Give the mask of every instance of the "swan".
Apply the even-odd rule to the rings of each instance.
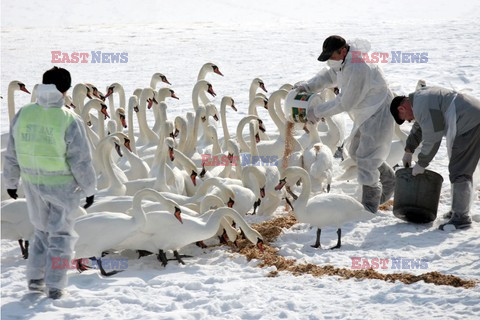
[[[223,76],[223,75],[220,71],[217,65],[216,65],[212,63],[208,62],[203,65],[198,74],[197,78],[197,82],[200,80],[204,80],[207,74],[210,73],[215,73],[221,76]],[[203,104],[210,102],[206,95],[205,91],[200,91],[199,96],[200,94],[200,100],[201,100]]]
[[[197,150],[197,140],[198,136],[199,128],[201,124],[200,122],[206,122],[206,110],[204,106],[199,106],[195,112],[195,116],[193,128],[189,133],[187,138],[186,147],[184,152],[186,156],[191,158],[196,164],[201,164],[201,157]]]
[[[283,157],[285,151],[286,139],[286,132],[285,123],[284,125],[276,114],[274,105],[281,96],[285,95],[286,91],[284,90],[276,90],[271,96],[269,100],[269,104],[268,111],[270,116],[277,127],[279,133],[278,137],[274,140],[267,141],[263,141],[257,144],[258,153],[260,157],[266,157],[270,163],[274,162],[278,162],[279,159]],[[303,149],[296,139],[292,139],[291,153],[292,152],[302,151]]]
[[[121,107],[120,107],[115,110],[115,117],[114,119],[116,123],[118,129],[122,130],[128,128],[126,120],[126,116],[125,109]]]
[[[236,133],[236,138],[239,145],[239,151],[242,152],[248,152],[250,151],[250,147],[245,141],[243,134],[243,130],[246,124],[253,120],[257,120],[259,122],[259,126],[261,128],[260,126],[263,126],[263,122],[260,122],[261,121],[259,117],[255,115],[250,115],[243,117],[239,122],[237,126]]]
[[[249,92],[249,103],[251,103],[255,97],[256,97],[258,88],[262,89],[266,94],[268,92],[265,87],[265,85],[262,79],[258,78],[254,78],[251,83],[250,85]]]
[[[291,167],[286,169],[284,179],[280,180],[276,188],[278,191],[284,186],[287,180],[295,179],[294,181],[301,179],[303,184],[302,191],[300,195],[294,204],[293,211],[299,222],[308,224],[317,227],[317,235],[315,244],[311,246],[316,248],[320,247],[320,236],[322,227],[333,226],[338,227],[337,232],[338,238],[337,245],[330,249],[341,248],[341,226],[348,222],[360,221],[373,218],[375,215],[364,209],[363,205],[352,197],[341,194],[320,194],[310,198],[311,188],[311,182],[309,174],[303,168],[297,167]]]
[[[234,99],[229,96],[224,96],[221,101],[220,107],[221,125],[222,123],[223,136],[221,140],[223,149],[226,150],[227,146],[227,141],[230,140],[230,134],[228,128],[226,117],[226,107],[229,106],[237,113],[237,109],[234,102]]]
[[[119,98],[119,102],[118,107],[124,109],[126,105],[126,97],[124,89],[122,85],[118,83],[112,83],[111,85],[107,87],[107,89],[105,97],[107,99],[108,97],[108,103],[110,114],[114,115],[116,110],[114,102],[113,95],[114,93],[118,93]]]
[[[163,106],[164,104],[164,109],[153,107],[154,116],[155,120],[155,123],[152,129],[153,132],[157,133],[160,128],[160,126],[164,124],[164,123],[167,119],[166,112],[166,106],[167,106],[164,102],[165,102],[166,98],[169,97],[175,99],[179,99],[176,95],[174,91],[174,90],[167,88],[162,88],[158,90],[157,97],[156,96],[157,103],[156,105],[160,106],[160,103],[164,103]]]
[[[32,90],[31,94],[31,98],[30,102],[32,103],[36,103],[37,97],[37,91],[39,84],[35,84]]]
[[[91,93],[89,88],[84,84],[83,83],[79,83],[74,86],[74,88],[72,94],[73,104],[77,107],[73,110],[79,115],[81,115],[81,113],[85,104],[85,98],[92,99]]]
[[[183,116],[176,116],[174,122],[174,129],[175,127],[174,134],[174,138],[177,138],[178,134],[180,137],[177,145],[177,149],[182,152],[184,152],[185,151],[188,134],[187,126],[187,122]]]
[[[201,149],[207,147],[207,146],[212,144],[212,141],[205,134],[207,126],[213,126],[216,131],[217,125],[217,121],[219,120],[218,116],[218,112],[216,106],[212,103],[208,103],[205,107],[206,112],[205,119],[205,121],[202,117],[201,127],[199,127],[203,130],[201,130],[202,134],[197,143],[197,148]],[[214,120],[210,120],[210,117],[214,118],[212,119]]]
[[[324,180],[327,180],[327,192],[329,192],[332,180],[333,166],[333,155],[330,148],[320,142],[320,138],[316,129],[316,125],[307,122],[307,127],[310,133],[310,143],[303,153],[303,166],[310,174],[314,191],[315,192],[322,190]]]
[[[91,146],[95,147],[98,144],[99,140],[105,137],[105,127],[104,122],[106,118],[110,118],[107,110],[107,106],[100,100],[94,98],[89,101],[84,107],[81,112],[81,117],[84,121],[86,130],[88,134],[89,139]],[[97,110],[99,115],[98,118],[98,133],[95,133],[92,128],[90,128],[87,124],[90,118],[89,113],[91,109]]]
[[[97,189],[100,189],[100,191],[96,192],[96,196],[99,197],[106,196],[110,195],[121,196],[125,195],[126,187],[123,182],[124,181],[128,180],[126,176],[122,177],[122,181],[119,177],[119,173],[120,169],[116,169],[117,173],[113,170],[113,161],[111,157],[111,152],[114,147],[119,156],[123,156],[120,150],[120,146],[121,142],[120,139],[114,136],[108,136],[100,141],[99,146],[97,150],[101,155],[101,160],[103,164],[103,174],[107,176],[106,187],[102,188],[105,183],[101,183],[99,178],[97,184]]]
[[[133,153],[137,154],[136,143],[135,141],[136,139],[134,131],[133,119],[134,111],[137,112],[134,110],[139,110],[138,105],[138,100],[137,96],[133,95],[129,98],[128,105],[128,122],[127,126],[128,130],[128,136],[130,140],[130,146]]]
[[[216,94],[211,83],[205,80],[200,80],[198,81],[197,81],[193,89],[192,94],[192,104],[195,111],[200,105],[200,92],[204,92],[203,93],[207,92],[215,98]]]
[[[205,138],[208,142],[204,144],[200,143],[201,142],[200,140],[197,147],[202,149],[201,150],[202,155],[213,155],[220,154],[221,152],[221,148],[218,139],[217,132],[214,126],[208,125],[204,130],[204,136]]]
[[[29,241],[33,239],[34,231],[34,227],[30,221],[26,199],[10,199],[8,200],[2,201],[1,208],[1,238],[11,240],[18,241],[24,259],[28,259],[28,253]],[[74,218],[81,216],[86,214],[85,210],[79,206],[78,209],[73,212]]]
[[[238,227],[242,230],[248,240],[256,245],[261,250],[263,250],[263,238],[256,230],[252,229],[238,213],[233,208],[220,208],[218,209],[209,211],[200,216],[196,216],[182,215],[182,222],[180,225],[173,216],[163,212],[150,212],[146,214],[148,223],[139,233],[125,242],[130,249],[134,248],[154,252],[159,252],[159,259],[165,267],[168,262],[164,251],[173,250],[176,258],[180,263],[184,263],[177,251],[185,246],[213,237],[219,229],[222,220],[226,217],[233,219]]]
[[[171,85],[171,84],[168,80],[164,74],[160,73],[154,73],[151,78],[150,84],[150,88],[151,88],[156,91],[156,87],[159,82],[161,82]]]
[[[120,145],[122,153],[127,160],[130,164],[130,168],[125,171],[125,176],[126,175],[129,181],[147,178],[150,171],[150,168],[146,162],[142,160],[139,156],[133,153],[130,147],[130,140],[127,135],[121,132],[115,132],[110,135],[116,137],[125,142]]]
[[[257,107],[263,107],[268,110],[268,106],[269,98],[259,96],[254,98],[254,99],[250,101],[248,109],[248,115],[255,115],[258,117]],[[270,136],[268,135],[262,130],[260,133],[260,138],[265,141],[270,140]]]
[[[30,92],[26,89],[25,84],[19,81],[15,80],[9,83],[8,88],[7,99],[8,111],[9,123],[11,124],[16,112],[15,108],[14,93],[16,91],[22,91],[27,93],[30,94]],[[1,135],[1,149],[2,149],[6,148],[9,135],[9,133],[5,133]]]
[[[197,183],[198,170],[193,161],[187,157],[186,157],[184,153],[174,147],[173,153],[174,161],[175,164],[179,164],[178,168],[179,167],[183,168],[182,175],[184,177],[185,185],[185,192],[187,196],[191,196],[195,193],[199,186]]]
[[[141,93],[138,105],[137,117],[139,129],[139,134],[138,138],[136,142],[137,150],[141,146],[147,147],[154,146],[158,144],[158,135],[151,130],[147,122],[146,112],[147,108],[151,110],[153,103],[157,103],[156,100],[156,93],[153,89],[149,88],[144,88]]]
[[[14,95],[15,91],[22,91],[28,94],[30,94],[30,93],[26,88],[25,84],[19,81],[15,80],[9,83],[7,91],[7,97],[8,111],[9,123],[12,123],[13,117],[14,117],[16,112],[15,107]]]
[[[144,189],[136,193],[133,198],[133,202],[130,216],[124,213],[114,212],[100,212],[92,213],[76,219],[74,228],[79,237],[75,245],[75,254],[76,258],[88,258],[92,257],[96,258],[103,275],[108,276],[116,273],[119,271],[113,271],[107,274],[101,266],[100,257],[104,251],[117,247],[118,245],[144,227],[147,221],[145,214],[141,204],[143,198],[150,195],[152,191],[151,189]],[[178,208],[173,207],[169,210],[174,214],[172,216],[180,218],[180,213]]]

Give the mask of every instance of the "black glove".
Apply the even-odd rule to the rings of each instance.
[[[93,195],[86,197],[86,203],[83,208],[86,209],[90,207],[94,202],[94,195]]]
[[[7,192],[10,197],[14,199],[17,199],[18,198],[17,189],[7,189]]]

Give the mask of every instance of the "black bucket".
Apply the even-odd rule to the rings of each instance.
[[[396,171],[396,180],[394,200],[393,213],[396,217],[409,222],[418,223],[429,223],[436,219],[441,190],[443,181],[443,177],[437,173],[430,170],[425,170],[424,174],[412,176],[412,168],[404,168]]]

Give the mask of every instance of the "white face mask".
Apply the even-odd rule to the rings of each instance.
[[[332,69],[335,71],[340,71],[340,70],[342,66],[343,62],[342,60],[327,60],[327,65]]]

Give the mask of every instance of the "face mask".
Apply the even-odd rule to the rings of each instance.
[[[342,60],[327,60],[327,65],[332,69],[335,71],[340,71],[340,70],[342,66],[343,62]]]

